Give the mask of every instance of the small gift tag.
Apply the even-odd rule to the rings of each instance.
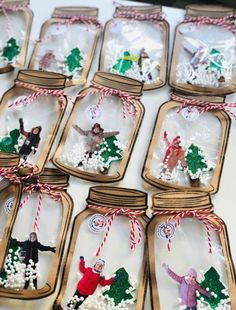
[[[100,233],[104,231],[106,227],[106,223],[107,223],[106,217],[100,214],[93,214],[88,220],[88,226],[90,231],[94,233]]]

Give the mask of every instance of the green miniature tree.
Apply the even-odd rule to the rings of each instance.
[[[206,159],[204,154],[200,148],[196,145],[195,144],[191,144],[187,150],[185,157],[185,160],[187,164],[187,170],[189,175],[190,181],[192,187],[200,187],[200,178],[204,172],[213,170],[211,166],[210,168],[209,166]]]
[[[20,52],[20,47],[17,45],[16,40],[17,39],[11,38],[7,41],[5,48],[4,46],[2,56],[6,58],[10,61],[12,61],[16,55],[17,56]]]
[[[122,159],[122,150],[119,146],[119,142],[117,138],[114,136],[112,136],[104,139],[105,141],[100,145],[98,153],[102,158],[106,168],[110,168],[109,167],[112,161],[117,161]]]
[[[8,153],[17,152],[18,141],[21,135],[19,130],[17,129],[13,129],[15,130],[10,131],[9,135],[6,136],[2,138],[0,138],[0,151],[5,152],[10,152]]]
[[[227,304],[229,301],[229,297],[227,293],[227,290],[225,286],[220,280],[220,276],[219,274],[214,267],[210,267],[208,271],[204,274],[204,280],[200,283],[201,287],[202,287],[208,291],[211,292],[212,296],[213,297],[209,298],[201,294],[197,297],[200,300],[206,303],[210,308],[211,309],[215,310],[220,304],[225,303]]]
[[[124,74],[132,67],[133,62],[131,58],[131,54],[127,51],[126,50],[123,54],[123,57],[119,58],[116,62],[112,68],[119,73]]]
[[[134,298],[131,293],[131,292],[135,290],[130,284],[129,281],[129,276],[126,270],[122,267],[115,272],[115,275],[117,279],[110,287],[108,290],[103,293],[103,295],[107,300],[112,299],[114,300],[115,307],[123,301],[129,300],[129,301],[133,300],[134,302]]]
[[[210,58],[209,62],[211,70],[212,69],[216,69],[220,74],[222,70],[222,57],[220,51],[217,50],[213,48],[213,50],[212,48],[210,52],[209,55],[210,53]]]
[[[83,56],[81,54],[81,50],[80,52],[79,48],[75,48],[71,50],[70,55],[66,58],[66,62],[68,67],[69,72],[73,72],[76,68],[80,69],[82,68],[81,61],[83,60]]]

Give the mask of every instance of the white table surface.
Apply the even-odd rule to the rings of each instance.
[[[167,85],[160,89],[144,93],[142,100],[146,110],[142,125],[124,179],[110,185],[134,188],[148,192],[149,196],[149,206],[151,206],[151,195],[155,193],[155,189],[146,187],[141,178],[141,173],[146,152],[152,132],[157,112],[160,105],[170,99],[170,87]],[[230,134],[219,191],[212,199],[215,206],[215,211],[225,222],[227,226],[230,240],[231,250],[234,262],[236,262],[236,243],[233,236],[236,236],[236,194],[234,185],[236,170],[236,162],[235,158],[236,150],[236,121],[232,121]],[[79,0],[53,0],[47,1],[31,0],[31,8],[34,13],[34,16],[28,53],[26,68],[33,48],[34,42],[38,37],[42,23],[51,16],[53,9],[57,6],[94,6],[99,8],[99,19],[103,24],[112,17],[116,5],[110,0],[89,0],[85,1]],[[27,310],[31,309],[38,310],[44,310],[51,309],[53,303],[56,297],[60,283],[58,282],[57,289],[54,294],[41,300],[29,301],[14,300],[2,298],[0,300],[0,310]],[[90,186],[98,185],[100,184],[85,181],[71,177],[69,191],[74,201],[74,209],[71,224],[76,214],[82,210]],[[171,55],[175,25],[184,18],[184,10],[166,7],[162,7],[170,26],[169,61]],[[0,95],[13,85],[17,71],[6,74],[0,75]],[[100,37],[97,48],[95,57],[89,75],[87,85],[92,78],[98,67],[98,58],[101,45],[101,37]],[[62,124],[61,129],[62,129],[71,109],[71,103],[67,108]],[[236,94],[226,96],[226,101],[231,102],[236,101]],[[147,292],[145,310],[151,309],[150,305],[149,294]],[[81,88],[77,87],[68,91],[70,95],[76,94]],[[134,5],[134,2],[120,0],[119,2],[125,5]],[[56,146],[60,135],[60,131],[54,145]],[[67,241],[68,241],[71,229],[70,225]]]

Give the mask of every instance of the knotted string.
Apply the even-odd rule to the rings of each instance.
[[[101,211],[106,214],[104,215],[106,216],[110,216],[107,221],[106,224],[106,232],[105,232],[103,240],[98,249],[95,256],[99,256],[101,250],[106,242],[108,238],[111,227],[114,220],[117,215],[127,216],[130,220],[130,246],[131,250],[134,250],[141,241],[142,239],[142,231],[141,226],[137,217],[145,213],[145,211],[135,211],[130,209],[118,208],[120,209],[104,207],[102,206],[92,205],[88,204],[87,207],[93,210],[97,211]]]
[[[126,119],[128,114],[134,117],[135,116],[137,115],[137,110],[135,105],[135,101],[140,99],[140,97],[138,96],[129,95],[129,94],[120,90],[106,87],[95,84],[97,83],[91,82],[93,87],[95,88],[95,89],[78,95],[77,98],[83,98],[89,95],[99,94],[100,93],[101,94],[97,102],[96,103],[92,113],[95,118],[97,116],[97,112],[100,108],[101,105],[106,97],[112,95],[117,95],[121,100],[123,106],[123,110],[122,115],[123,119]]]
[[[129,8],[129,9],[116,12],[114,15],[114,18],[124,18],[133,20],[144,21],[148,21],[157,23],[164,20],[165,16],[166,15],[162,12],[154,13],[141,13],[137,10],[133,9],[133,10]]]
[[[235,118],[236,120],[236,112],[232,112],[229,108],[236,108],[236,103],[212,103],[207,101],[196,99],[189,99],[180,97],[176,95],[172,94],[171,97],[172,100],[176,101],[181,103],[181,105],[177,112],[178,113],[185,107],[196,108],[199,112],[200,114],[206,112],[213,110],[222,110],[224,111]]]
[[[181,22],[186,23],[192,23],[197,25],[208,24],[217,25],[225,28],[230,31],[235,32],[236,30],[236,26],[234,22],[236,16],[233,14],[229,15],[228,15],[222,18],[211,18],[208,16],[197,16],[191,17],[193,16],[186,16],[184,20]]]
[[[28,162],[25,161],[15,166],[9,167],[10,168],[0,167],[0,175],[6,179],[13,183],[19,184],[23,181],[33,176],[35,172],[35,170],[33,166]],[[31,173],[26,175],[27,176],[21,176],[17,174],[21,168],[22,169],[24,168],[32,168],[32,172]]]
[[[222,220],[217,216],[213,213],[214,208],[210,207],[211,208],[193,210],[177,211],[158,211],[154,212],[154,215],[170,215],[170,217],[165,221],[165,225],[167,226],[169,222],[175,221],[174,225],[176,229],[180,225],[183,218],[190,217],[196,218],[198,220],[204,225],[207,233],[207,238],[209,250],[209,253],[212,254],[212,248],[211,229],[219,233],[223,230],[224,224],[223,220]],[[171,238],[169,238],[168,241],[167,248],[169,252],[171,248]],[[216,222],[217,224],[214,223]]]
[[[58,98],[58,100],[61,107],[61,110],[65,110],[64,109],[66,105],[66,98],[67,96],[63,89],[50,89],[37,87],[33,85],[26,83],[16,81],[16,85],[22,87],[26,88],[33,91],[33,93],[25,97],[22,97],[16,100],[12,103],[8,105],[8,108],[13,107],[11,106],[25,105],[29,104],[36,100],[38,97],[43,96],[49,96],[47,95],[59,97]]]
[[[27,195],[22,202],[21,201],[20,208],[21,208],[28,202],[30,197],[33,193],[34,192],[38,192],[38,203],[37,208],[36,215],[34,219],[33,230],[38,233],[39,229],[40,229],[39,224],[40,215],[42,207],[42,195],[45,194],[50,196],[53,200],[57,202],[62,201],[61,192],[64,188],[65,187],[60,187],[54,186],[47,184],[43,184],[39,182],[39,179],[37,179],[37,183],[33,184],[26,185],[23,190],[24,192],[28,193]]]

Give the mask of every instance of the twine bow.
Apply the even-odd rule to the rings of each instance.
[[[105,98],[106,97],[112,95],[117,95],[121,100],[123,106],[123,110],[122,115],[123,119],[126,119],[128,114],[134,117],[135,116],[137,115],[137,109],[136,109],[134,101],[136,100],[140,100],[140,97],[138,96],[129,95],[129,94],[120,90],[106,87],[102,86],[100,86],[92,82],[92,86],[96,89],[88,92],[85,92],[77,96],[77,98],[83,98],[87,96],[88,95],[101,94],[98,100],[95,105],[94,110],[93,108],[92,114],[95,118],[97,115],[97,111],[99,110],[102,103]]]
[[[33,91],[33,93],[25,97],[23,97],[14,101],[14,102],[8,105],[8,109],[9,108],[13,106],[17,106],[21,104],[24,105],[29,104],[36,100],[38,97],[43,96],[48,96],[48,95],[57,97],[61,107],[61,110],[64,110],[66,103],[66,98],[67,96],[63,89],[50,89],[37,87],[27,83],[19,82],[17,80],[16,85],[19,86],[29,89]]]
[[[93,210],[97,211],[102,211],[106,213],[105,216],[110,216],[107,221],[106,226],[106,232],[105,232],[103,240],[98,249],[95,256],[99,256],[100,252],[107,240],[112,224],[114,220],[117,215],[127,216],[130,220],[130,246],[131,250],[134,250],[141,241],[142,239],[142,231],[141,226],[138,219],[137,220],[137,216],[141,215],[145,212],[143,211],[136,211],[129,209],[119,208],[121,209],[113,209],[101,206],[91,205],[87,205],[87,207]]]
[[[98,28],[102,28],[102,26],[100,22],[96,16],[80,15],[76,16],[66,15],[55,15],[52,17],[56,18],[63,19],[67,22],[66,23],[70,25],[77,22],[83,24],[94,25]]]
[[[184,20],[183,19],[183,23],[192,23],[197,25],[208,24],[217,25],[225,28],[230,31],[235,32],[236,32],[236,26],[234,22],[235,18],[235,15],[233,14],[229,15],[228,15],[222,18],[211,18],[208,16],[193,16],[195,17],[190,16],[186,16]]]
[[[23,181],[33,176],[35,172],[34,168],[33,167],[30,163],[27,162],[23,162],[15,166],[7,168],[1,167],[0,168],[0,175],[4,178],[15,184],[19,184]],[[22,169],[23,168],[32,168],[32,172],[29,174],[25,176],[20,176],[17,174],[20,169]]]
[[[211,229],[219,233],[223,230],[224,224],[223,220],[222,220],[212,212],[215,210],[211,207],[212,208],[194,210],[178,211],[157,211],[153,214],[156,215],[170,215],[170,217],[165,221],[165,225],[167,226],[169,222],[175,221],[174,225],[176,229],[180,224],[182,219],[187,217],[191,217],[195,218],[201,222],[205,227],[207,234],[207,238],[209,250],[209,253],[212,254],[212,248]],[[171,238],[169,238],[168,241],[167,248],[169,252],[171,248]],[[218,223],[216,224],[210,220],[214,220]]]
[[[188,99],[177,96],[173,94],[171,96],[172,101],[173,100],[181,103],[181,107],[178,109],[177,113],[178,113],[185,107],[196,108],[199,112],[200,114],[208,111],[215,110],[222,110],[224,111],[236,119],[236,113],[228,109],[231,108],[236,108],[236,103],[212,103],[207,101],[196,99]]]
[[[3,0],[0,0],[0,12],[1,10],[6,18],[6,31],[9,33],[11,29],[11,24],[7,11],[10,11],[15,12],[24,7],[27,7],[27,4],[20,3],[18,4],[12,4],[8,3]]]
[[[63,187],[58,187],[47,184],[38,183],[40,182],[37,179],[37,183],[33,184],[26,185],[23,190],[24,192],[28,193],[27,195],[22,202],[21,201],[20,208],[21,208],[28,202],[30,197],[33,193],[34,192],[38,192],[38,204],[36,214],[34,221],[33,228],[35,232],[39,231],[39,223],[40,215],[42,207],[42,195],[45,194],[49,195],[54,201],[58,202],[62,200],[61,194],[61,190],[65,190],[64,189]]]
[[[136,10],[125,10],[123,11],[119,11],[114,14],[114,18],[123,18],[135,20],[144,21],[148,21],[157,23],[164,20],[165,16],[166,15],[162,12],[154,13],[149,13],[143,14]]]

